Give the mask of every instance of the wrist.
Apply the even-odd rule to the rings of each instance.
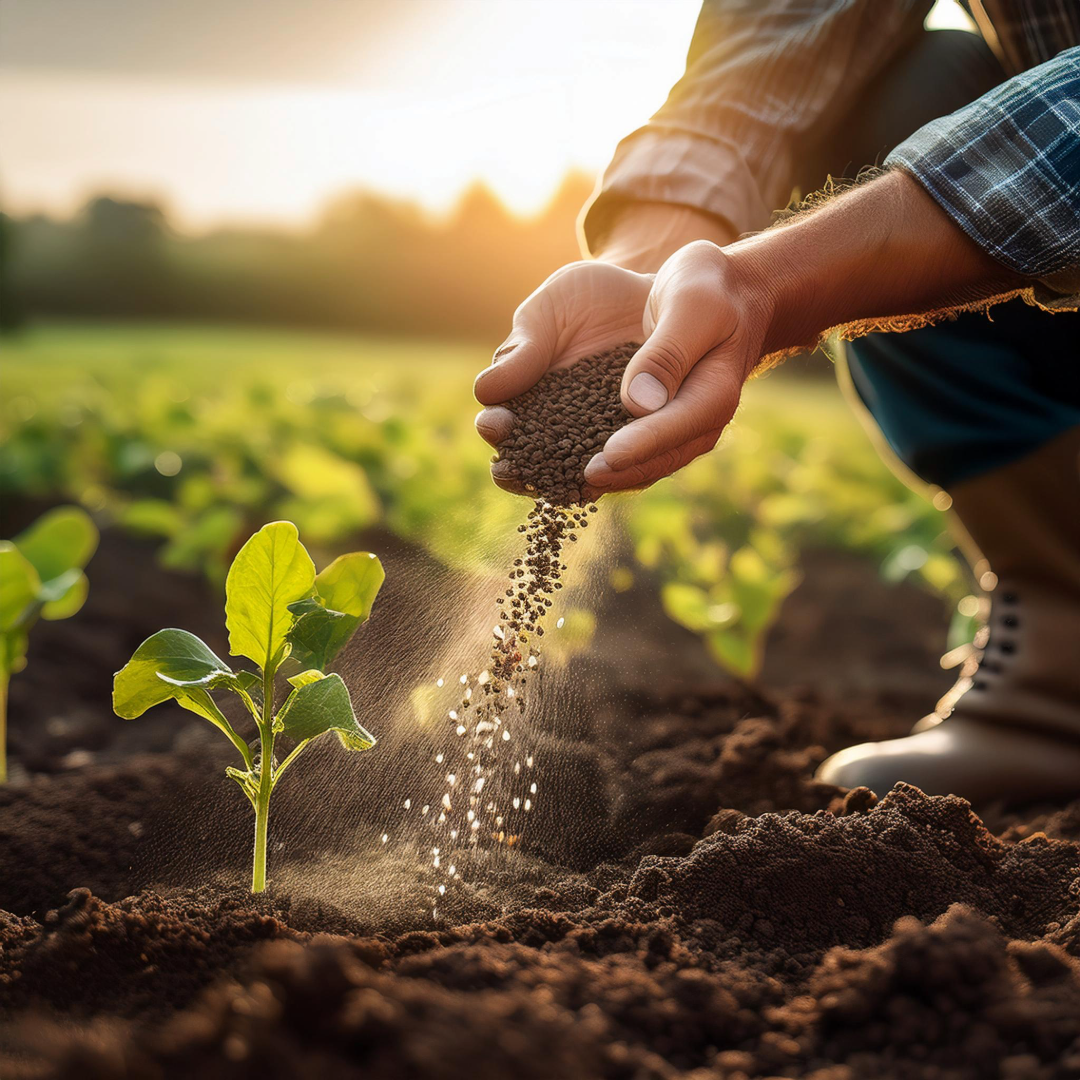
[[[671,254],[695,240],[707,240],[722,247],[735,239],[734,230],[721,218],[685,206],[659,203],[630,203],[620,210],[594,253],[595,258],[640,273],[655,273]]]
[[[785,224],[731,245],[727,250],[741,288],[754,295],[770,313],[762,355],[813,347],[827,331],[842,326],[857,334],[892,320],[923,316],[1009,295],[1023,287],[1023,280],[1007,270],[976,246],[951,220],[915,179],[899,171],[889,173]]]

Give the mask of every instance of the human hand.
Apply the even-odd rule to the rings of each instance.
[[[628,365],[622,381],[622,404],[636,419],[610,437],[603,450],[585,468],[585,478],[594,493],[646,487],[712,449],[738,406],[742,387],[762,355],[762,344],[770,318],[767,295],[744,285],[731,259],[716,244],[700,241],[684,246],[663,264],[652,285],[644,317],[645,343]]]
[[[515,312],[511,334],[496,352],[493,363],[478,376],[475,385],[476,398],[486,406],[475,420],[479,434],[495,447],[508,436],[515,422],[514,414],[502,404],[533,386],[547,372],[642,337],[642,320],[653,277],[603,262],[579,262],[562,267],[544,282]],[[502,474],[505,463],[493,462],[492,476],[496,483],[510,491],[523,493],[518,484]]]
[[[593,250],[597,261],[570,264],[555,273],[522,304],[515,316],[513,332],[495,354],[495,362],[476,380],[476,396],[486,407],[476,418],[478,432],[496,448],[512,430],[515,416],[500,403],[534,385],[548,370],[644,337],[643,316],[652,276],[670,255],[689,242],[704,238],[722,245],[735,239],[729,224],[708,214],[673,204],[634,203],[618,212]],[[495,462],[492,471],[494,481],[508,490],[521,492],[511,480],[499,475],[501,463]]]

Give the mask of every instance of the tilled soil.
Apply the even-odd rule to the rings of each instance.
[[[842,792],[811,779],[816,763],[835,745],[870,734],[896,734],[901,717],[793,691],[780,695],[726,681],[674,690],[655,681],[614,698],[605,693],[570,732],[553,721],[537,737],[542,799],[521,851],[477,851],[432,921],[429,878],[409,844],[378,846],[388,793],[354,787],[312,800],[309,773],[283,788],[273,828],[289,842],[275,857],[269,894],[254,900],[241,885],[251,826],[222,782],[213,731],[185,720],[165,754],[154,744],[126,757],[99,748],[88,764],[41,771],[0,793],[0,1076],[15,1078],[325,1077],[568,1080],[740,1080],[772,1077],[1052,1080],[1080,1076],[1080,804],[1017,811],[980,807],[991,831],[965,802],[901,787],[890,793]],[[605,646],[601,640],[575,664],[598,687]],[[407,749],[390,738],[386,751],[401,770],[411,767]],[[553,683],[545,716],[563,713],[559,688]]]

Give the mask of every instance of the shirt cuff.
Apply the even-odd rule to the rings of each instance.
[[[902,168],[919,181],[957,226],[987,253],[1015,272],[1031,278],[1037,300],[1049,306],[1076,305],[1080,284],[1080,225],[1077,218],[1079,189],[1075,186],[1076,137],[1053,94],[1054,86],[1039,78],[1041,69],[1035,69],[1006,83],[957,112],[926,124],[891,152],[884,166]]]
[[[762,229],[770,222],[770,212],[737,146],[722,141],[656,127],[646,127],[621,141],[595,195],[582,213],[581,228],[587,249],[593,253],[605,237],[618,211],[630,203],[656,203],[683,206],[713,215],[728,222],[737,234]]]

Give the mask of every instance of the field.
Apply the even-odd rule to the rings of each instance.
[[[514,843],[445,844],[426,811],[448,791],[444,755],[464,752],[449,716],[464,677],[481,669],[528,505],[492,487],[488,451],[471,430],[471,378],[487,350],[435,343],[188,327],[55,324],[4,344],[0,536],[13,536],[52,504],[81,503],[103,530],[86,605],[75,617],[34,627],[27,667],[10,684],[11,781],[0,793],[0,1077],[35,1078],[301,1077],[684,1080],[808,1077],[1063,1078],[1080,1074],[1080,803],[1013,810],[925,796],[914,788],[846,793],[812,779],[824,754],[856,741],[903,733],[951,682],[937,657],[971,639],[979,609],[931,496],[912,493],[882,463],[831,380],[787,370],[755,383],[720,451],[646,493],[602,501],[593,526],[569,554],[567,576],[548,618],[536,685],[505,735],[529,797]],[[132,722],[111,715],[110,679],[144,637],[166,625],[190,629],[227,656],[221,597],[227,566],[250,533],[276,517],[296,521],[320,568],[342,550],[377,552],[388,576],[371,616],[339,659],[361,723],[381,739],[373,751],[349,756],[328,745],[310,751],[282,790],[271,827],[271,889],[249,895],[250,820],[225,772],[228,745],[199,717],[167,704]]]

